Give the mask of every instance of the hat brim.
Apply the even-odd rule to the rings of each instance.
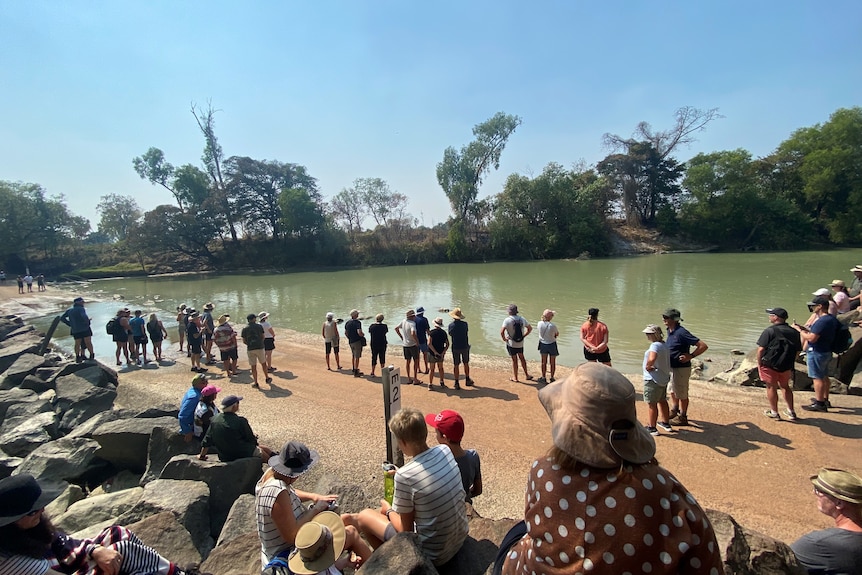
[[[449,315],[452,318],[461,320],[465,319],[465,316],[463,314],[452,312],[450,312]]]
[[[305,466],[297,468],[292,468],[285,465],[279,453],[274,455],[267,461],[270,467],[281,475],[292,478],[297,478],[306,472],[318,462],[320,453],[315,450],[309,449],[309,453],[310,459],[309,463]]]
[[[332,545],[327,547],[321,556],[313,561],[304,561],[299,550],[294,548],[289,560],[289,568],[295,573],[302,575],[313,575],[326,570],[335,563],[344,550],[346,539],[346,533],[344,525],[339,515],[330,511],[323,511],[314,517],[311,521],[327,527],[332,534]]]
[[[853,497],[846,494],[840,493],[831,486],[820,479],[819,475],[811,475],[810,479],[813,485],[820,491],[843,501],[862,505],[862,497]]]
[[[19,514],[8,516],[0,516],[0,528],[15,522],[36,510],[43,508],[53,501],[63,493],[66,488],[55,484],[42,485],[40,482],[39,486],[42,490],[41,494],[33,504],[28,511]]]

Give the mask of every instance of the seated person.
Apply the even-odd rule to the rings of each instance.
[[[195,435],[195,411],[200,401],[203,389],[208,386],[208,380],[206,375],[202,374],[196,374],[192,380],[192,384],[183,397],[179,411],[178,416],[180,428],[180,432],[184,437],[186,442],[191,442]]]
[[[437,566],[447,563],[461,548],[468,532],[464,491],[459,468],[448,446],[440,444],[430,449],[427,444],[427,426],[422,413],[414,408],[404,408],[391,417],[389,426],[402,452],[413,459],[397,471],[394,478],[395,490],[392,506],[382,499],[380,509],[367,509],[357,514],[343,516],[344,524],[357,526],[366,539],[375,547],[392,538],[399,532],[414,532],[418,534],[420,547],[428,558]]]
[[[220,461],[225,462],[233,461],[237,459],[257,456],[267,460],[273,455],[272,449],[258,444],[256,436],[253,432],[246,418],[238,415],[239,403],[243,398],[234,395],[230,395],[221,400],[222,412],[213,417],[203,440],[199,459],[206,460],[209,447],[214,446],[218,452]]]
[[[301,541],[297,534],[301,528],[322,515],[334,515],[341,526],[339,530],[324,520],[334,536],[337,530],[351,552],[351,564],[356,568],[371,556],[372,550],[359,536],[358,530],[351,526],[345,529],[337,515],[325,512],[336,500],[336,495],[322,495],[295,489],[292,484],[319,460],[318,452],[308,449],[303,443],[292,441],[285,444],[279,454],[272,456],[269,460],[270,467],[258,482],[255,489],[256,502],[255,509],[258,532],[261,543],[261,564],[264,569],[269,565],[285,565],[287,556],[294,547],[294,543]],[[313,501],[313,505],[305,509],[304,501]]]
[[[298,529],[294,551],[290,553],[289,566],[292,573],[299,575],[342,575],[342,569],[349,566],[355,571],[364,561],[353,553],[343,554],[345,547],[349,549],[359,541],[362,545],[367,546],[360,538],[355,528],[345,527],[340,517],[331,511],[324,511]]]
[[[538,391],[539,399],[551,419],[552,449],[532,463],[527,484],[525,521],[517,523],[502,542],[493,573],[516,574],[547,573],[548,561],[553,561],[553,574],[564,575],[589,572],[604,573],[724,573],[723,562],[712,526],[702,508],[674,476],[655,462],[655,440],[637,420],[635,388],[617,370],[597,362],[581,364],[567,379],[550,384]]]
[[[220,412],[215,403],[217,394],[222,390],[215,385],[209,384],[201,390],[200,400],[194,412],[194,436],[201,441],[209,427],[212,418]]]
[[[465,491],[465,499],[467,503],[472,503],[472,498],[482,494],[483,490],[480,459],[477,451],[473,449],[462,449],[461,444],[465,428],[463,418],[454,410],[444,410],[439,414],[425,414],[426,423],[435,429],[437,442],[449,447],[458,465],[462,480],[462,485]]]
[[[808,533],[795,542],[791,546],[799,562],[812,574],[840,573],[854,575],[862,575],[862,478],[846,471],[835,469],[821,469],[818,475],[811,477],[819,511],[834,520],[834,527]]]
[[[58,575],[63,573],[81,575],[201,575],[196,568],[182,569],[145,545],[128,529],[115,525],[105,528],[96,537],[88,539],[75,539],[56,529],[44,513],[45,506],[58,496],[60,492],[42,488],[33,475],[21,474],[0,480],[0,575]]]

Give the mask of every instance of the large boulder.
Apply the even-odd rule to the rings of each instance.
[[[24,402],[34,402],[39,400],[38,394],[32,391],[15,388],[16,389],[4,390],[0,390],[0,422],[4,419],[10,406]]]
[[[10,476],[23,460],[23,458],[7,456],[0,451],[0,479],[2,479]]]
[[[106,381],[107,387],[96,386],[87,378],[81,374],[89,375],[94,380],[95,371],[87,374],[88,370],[83,370],[78,373],[57,378],[56,383],[55,409],[61,415],[60,428],[63,433],[67,433],[97,414],[110,409],[117,395],[115,387]],[[100,368],[90,368],[95,370],[102,374]]]
[[[0,345],[0,373],[5,372],[22,354],[33,354],[38,352],[41,344],[41,339],[37,337],[29,335],[23,335],[10,340],[3,341]]]
[[[257,534],[256,513],[255,507],[256,499],[254,495],[250,494],[243,494],[232,505],[224,525],[218,537],[216,544],[217,547],[234,539],[242,535],[252,533]]]
[[[0,427],[0,449],[8,455],[24,458],[41,446],[57,438],[57,423],[55,414],[51,412],[44,412],[26,416],[6,417]]]
[[[97,414],[92,417],[85,422],[77,426],[65,436],[68,437],[78,437],[91,439],[95,431],[104,424],[119,419],[118,411],[114,410],[108,410]]]
[[[247,533],[215,548],[201,566],[201,571],[213,573],[220,575],[245,575],[261,573],[260,549],[260,543],[257,533]]]
[[[205,482],[197,481],[181,481],[161,479],[149,483],[143,488],[144,492],[138,504],[118,518],[117,522],[123,525],[139,521],[149,516],[168,511],[174,514],[179,522],[189,531],[196,548],[205,558],[214,546],[214,540],[210,533],[210,489]]]
[[[52,401],[53,398],[48,398],[44,396],[39,396],[36,401],[18,403],[10,406],[6,413],[5,421],[11,419],[25,417],[31,417],[43,413],[49,412],[53,415],[54,413]]]
[[[862,361],[857,366],[850,380],[848,387],[848,393],[855,395],[862,395]]]
[[[345,511],[361,510],[367,508],[375,508],[379,505],[380,499],[379,494],[370,495],[358,485],[342,481],[340,478],[330,474],[323,474],[316,482],[313,491],[317,493],[336,494],[338,497],[338,503],[340,510]]]
[[[118,375],[116,371],[100,363],[94,364],[90,362],[76,363],[69,363],[67,362],[57,368],[48,380],[52,381],[58,378],[77,373],[94,384],[100,387],[105,387],[105,382],[112,384],[115,388],[118,384]],[[86,370],[86,373],[79,373]]]
[[[133,508],[141,499],[144,490],[140,487],[99,495],[92,495],[84,499],[71,504],[61,516],[51,518],[54,524],[65,532],[72,533],[80,531],[95,524],[110,520],[114,521],[118,517]]]
[[[172,458],[164,468],[160,476],[162,480],[168,479],[201,481],[207,484],[211,492],[210,504],[211,516],[211,533],[213,537],[218,536],[225,522],[233,502],[243,493],[253,493],[255,485],[262,473],[262,463],[260,458],[256,457],[239,459],[231,462],[222,462],[215,460],[201,461],[196,456],[180,455]]]
[[[2,380],[0,380],[0,389],[9,389],[19,386],[26,376],[33,374],[38,369],[46,364],[46,358],[39,355],[29,353],[25,353],[18,357],[12,365],[3,372]]]
[[[5,340],[8,335],[14,331],[25,325],[24,321],[20,316],[14,315],[8,315],[0,317],[0,341]]]
[[[122,469],[129,469],[138,473],[143,473],[147,466],[147,457],[150,438],[155,428],[163,428],[173,430],[177,424],[177,420],[170,417],[162,417],[146,419],[121,419],[105,423],[94,431],[92,436],[100,445],[97,455]]]
[[[69,484],[59,496],[46,506],[45,511],[46,515],[51,518],[59,517],[65,513],[71,505],[86,498],[86,495],[80,486],[73,484]]]
[[[736,575],[803,575],[808,572],[799,565],[793,552],[786,544],[740,526],[731,516],[718,511],[707,509],[706,513],[713,527],[725,566],[725,573]]]
[[[22,381],[19,386],[22,389],[32,390],[36,393],[40,394],[46,391],[54,389],[54,383],[42,378],[38,374],[27,375]]]
[[[12,474],[28,473],[42,480],[51,481],[63,480],[72,483],[81,483],[97,468],[101,466],[95,455],[99,443],[89,439],[64,437],[41,446],[27,456]]]
[[[181,525],[174,514],[170,512],[164,512],[146,518],[126,526],[130,530],[147,545],[151,547],[164,557],[181,566],[200,563],[203,557],[195,546],[191,536],[187,529]]]
[[[357,571],[357,575],[389,575],[399,573],[414,575],[439,575],[438,571],[433,564],[422,552],[418,544],[418,535],[411,532],[401,532],[378,547],[366,563]]]
[[[150,438],[147,455],[147,466],[141,481],[142,485],[159,478],[166,464],[174,457],[180,455],[197,455],[200,451],[200,442],[196,440],[186,441],[184,435],[179,435],[179,424],[174,418],[172,428],[155,427]]]

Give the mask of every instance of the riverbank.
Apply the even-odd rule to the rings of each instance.
[[[705,507],[726,511],[747,527],[789,542],[811,529],[829,526],[829,520],[817,511],[808,477],[824,465],[862,471],[862,454],[860,450],[862,397],[833,395],[834,410],[824,414],[799,413],[802,419],[796,423],[774,421],[762,416],[766,405],[763,389],[739,389],[698,381],[692,384],[691,425],[657,438],[657,459],[676,475]],[[303,487],[311,488],[319,474],[328,473],[362,486],[370,492],[382,491],[380,463],[385,457],[382,387],[379,378],[353,378],[348,370],[327,372],[321,340],[316,336],[277,328],[274,383],[253,391],[248,365],[241,352],[240,375],[229,380],[221,376],[218,366],[209,366],[213,382],[222,389],[221,395],[236,394],[244,396],[241,409],[265,444],[275,447],[290,439],[301,440],[321,452],[321,462],[314,475],[303,479]],[[458,410],[467,421],[463,446],[477,449],[481,455],[485,492],[474,501],[478,513],[490,518],[519,517],[523,515],[523,493],[530,462],[550,447],[548,418],[536,397],[536,386],[509,382],[511,366],[506,358],[472,357],[471,366],[475,389],[432,391],[420,386],[404,386],[402,403],[432,413],[448,408]],[[119,372],[118,405],[133,407],[179,402],[191,379],[188,361],[175,345],[165,352],[163,364],[144,369],[123,367]],[[73,297],[59,292],[18,296],[15,286],[0,287],[0,309],[7,315],[14,307],[32,309],[41,297]],[[400,350],[390,348],[389,360],[401,368]],[[809,401],[810,393],[797,393],[797,405]],[[646,405],[638,404],[640,421],[646,420]],[[564,377],[572,366],[560,366],[557,376]],[[368,374],[370,358],[363,356],[362,369]],[[98,357],[112,356],[111,350],[97,349]],[[639,375],[629,377],[640,390]],[[538,374],[538,366],[530,361],[531,373]],[[350,365],[348,356],[342,356],[342,366]]]

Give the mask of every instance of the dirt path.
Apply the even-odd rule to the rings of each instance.
[[[657,438],[657,459],[678,477],[705,507],[728,512],[745,526],[789,542],[811,529],[828,526],[828,519],[817,512],[808,476],[824,465],[862,471],[861,427],[862,397],[832,396],[835,409],[823,415],[797,410],[802,418],[796,423],[772,421],[764,416],[765,396],[763,389],[733,388],[695,380],[692,385],[692,403],[689,414],[692,425]],[[382,489],[380,463],[385,457],[382,389],[379,378],[353,378],[349,371],[327,372],[321,338],[280,329],[274,317],[278,337],[274,363],[277,368],[272,386],[262,384],[262,391],[251,390],[248,363],[240,352],[240,376],[226,380],[217,365],[209,368],[214,382],[226,393],[245,396],[241,410],[265,443],[276,448],[289,439],[299,439],[322,452],[321,471],[364,486],[371,492]],[[505,358],[473,358],[471,365],[475,389],[431,391],[424,387],[404,386],[402,403],[429,412],[449,408],[461,412],[467,424],[463,446],[476,448],[481,454],[485,493],[474,501],[477,511],[485,517],[520,517],[523,512],[523,492],[530,462],[549,448],[549,421],[536,396],[536,386],[509,382],[510,366]],[[161,366],[120,369],[119,404],[134,407],[163,403],[177,404],[190,383],[189,363],[174,343]],[[0,307],[9,314],[8,299],[22,300],[15,287],[0,288]],[[399,348],[390,348],[388,360],[403,368]],[[101,361],[113,366],[112,350],[96,350]],[[809,402],[811,393],[796,393],[797,405]],[[646,408],[641,402],[637,408],[642,421],[646,419]],[[370,372],[370,357],[362,359],[363,371]],[[641,389],[640,376],[630,377],[636,388]],[[561,367],[557,376],[565,376],[571,368]],[[581,358],[561,358],[562,363],[576,362]],[[349,358],[343,353],[341,365],[349,365]]]

